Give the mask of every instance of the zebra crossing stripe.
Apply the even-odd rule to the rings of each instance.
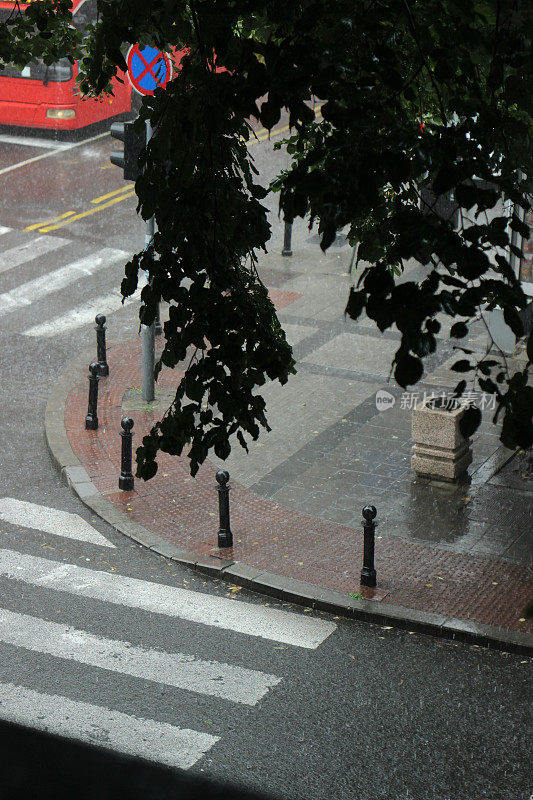
[[[110,294],[98,297],[75,308],[65,314],[41,324],[26,329],[22,333],[27,336],[49,338],[56,335],[94,322],[95,316],[100,313],[108,314],[130,304],[139,298],[137,294],[127,298],[123,301],[120,291],[116,290]]]
[[[23,527],[30,528],[55,535],[61,536],[111,548],[116,547],[79,515],[11,498],[0,498],[0,520]]]
[[[40,236],[36,238],[0,253],[0,273],[7,271],[15,267],[59,249],[69,244],[71,240],[63,238],[51,236]]]
[[[165,652],[136,646],[128,642],[104,638],[69,626],[14,612],[0,608],[0,641],[14,646],[64,659],[205,695],[216,697],[232,702],[253,706],[273,687],[281,683],[281,678],[255,670],[239,667],[230,664],[202,660],[192,655]]]
[[[141,718],[104,707],[72,700],[62,696],[42,693],[10,683],[0,683],[0,715],[2,719],[70,738],[96,746],[102,747],[176,768],[190,769],[221,737],[185,728],[180,728],[166,723]]]
[[[315,649],[336,629],[336,625],[331,622],[264,606],[137,579],[37,557],[6,549],[0,549],[0,575],[28,584],[163,615],[308,649]]]
[[[25,283],[7,292],[0,294],[0,316],[5,314],[20,306],[27,306],[49,294],[56,292],[77,281],[82,277],[94,274],[105,267],[118,262],[126,262],[130,255],[124,251],[110,248],[104,248],[99,251]]]

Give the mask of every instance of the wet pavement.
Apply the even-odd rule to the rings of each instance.
[[[123,516],[172,546],[181,548],[218,570],[251,569],[247,577],[260,588],[259,575],[267,573],[346,597],[361,593],[374,606],[402,608],[407,619],[421,613],[523,633],[533,630],[522,614],[533,593],[532,576],[533,483],[511,452],[502,447],[492,420],[491,397],[479,395],[478,402],[485,406],[483,423],[473,439],[473,462],[464,481],[455,487],[416,477],[411,469],[411,406],[427,395],[452,390],[458,377],[450,368],[456,357],[444,324],[439,351],[428,361],[426,374],[413,393],[405,393],[387,378],[399,335],[393,331],[381,335],[366,318],[357,323],[342,317],[348,289],[353,278],[346,273],[352,251],[343,241],[324,256],[310,238],[291,259],[272,253],[263,258],[262,274],[298,360],[298,372],[284,388],[272,383],[263,388],[272,431],[250,445],[249,456],[237,446],[224,463],[214,458],[191,480],[187,459],[162,455],[157,476],[147,483],[137,480],[134,492],[118,492],[120,461],[120,420],[125,413],[135,419],[134,447],[170,404],[178,375],[165,368],[160,375],[156,403],[143,406],[140,390],[140,340],[113,344],[113,330],[108,333],[110,377],[100,380],[99,431],[84,431],[87,396],[87,373],[82,360],[63,386],[64,397],[50,397],[55,409],[64,408],[63,428],[81,471],[80,497],[103,495]],[[377,590],[361,589],[359,580],[362,555],[361,509],[370,502],[379,510],[376,546]],[[233,549],[217,548],[217,494],[214,473],[222,466],[230,471]],[[482,328],[473,330],[468,344],[482,353],[486,344]],[[385,391],[393,397],[385,407],[376,402],[376,394]],[[405,277],[417,277],[414,268]]]

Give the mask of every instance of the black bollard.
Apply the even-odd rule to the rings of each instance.
[[[90,375],[88,376],[89,382],[88,411],[85,422],[85,428],[88,430],[96,430],[98,427],[97,406],[98,402],[98,396],[99,366],[97,362],[92,362],[89,366]]]
[[[283,249],[281,255],[288,257],[292,256],[291,242],[292,232],[292,223],[284,222],[284,240]]]
[[[121,451],[121,473],[119,479],[119,489],[126,491],[131,491],[134,487],[134,477],[132,471],[132,437],[133,435],[131,431],[134,425],[134,421],[128,417],[124,417],[121,421],[122,430],[120,434],[122,438]]]
[[[220,527],[218,533],[218,548],[225,548],[233,546],[233,536],[230,527],[229,498],[229,486],[227,485],[230,477],[228,471],[221,470],[216,473],[216,479],[219,485],[217,488],[219,495],[219,521]]]
[[[375,587],[377,583],[376,576],[376,571],[374,567],[375,528],[377,523],[373,522],[378,512],[374,506],[365,506],[362,510],[363,519],[364,539],[363,567],[361,573],[361,585],[369,587]]]
[[[109,368],[106,359],[106,317],[100,314],[95,317],[96,326],[97,348],[98,376],[104,377],[109,375]]]

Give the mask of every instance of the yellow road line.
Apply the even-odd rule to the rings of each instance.
[[[91,215],[101,210],[108,208],[125,199],[135,196],[135,192],[130,185],[113,191],[89,201],[98,207],[76,214],[71,210],[51,220],[33,224],[25,228],[24,231],[38,230],[42,233],[46,233],[63,227],[73,222]],[[264,132],[246,142],[248,146],[286,132],[290,129],[289,124],[280,128],[270,131],[263,129]],[[319,116],[321,105],[315,109],[315,116]],[[108,201],[102,203],[103,199]]]
[[[279,134],[283,133],[289,130],[291,126],[287,125],[281,128],[272,130],[270,133],[265,130],[265,133],[258,135],[253,138],[248,140],[246,144],[250,145],[256,142],[260,142]]]
[[[257,142],[260,142],[272,137],[286,132],[290,130],[290,126],[287,125],[280,128],[269,131],[263,128],[260,133],[255,136],[247,141],[247,145],[249,146]],[[320,116],[322,105],[319,105],[314,111],[316,117]]]
[[[24,231],[30,231],[35,230],[43,226],[51,224],[59,221],[67,217],[71,216],[76,212],[72,211],[68,211],[52,219],[51,219],[30,225],[24,228]]]
[[[100,203],[100,202],[116,195],[124,193],[131,190],[131,185],[129,184],[125,186],[113,191],[103,195],[95,199],[91,200],[91,203],[96,204]]]
[[[114,198],[93,208],[75,215],[57,224],[38,229],[42,233],[46,233],[60,228],[68,224],[96,213],[112,206],[117,203],[118,203],[127,198],[135,196],[135,191],[131,191],[128,193]]]

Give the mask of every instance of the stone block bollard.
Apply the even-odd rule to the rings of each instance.
[[[430,400],[422,406],[413,409],[412,420],[413,453],[411,464],[413,471],[419,475],[446,482],[454,482],[460,479],[472,461],[471,441],[461,434],[459,423],[468,406],[461,399],[436,397]]]

